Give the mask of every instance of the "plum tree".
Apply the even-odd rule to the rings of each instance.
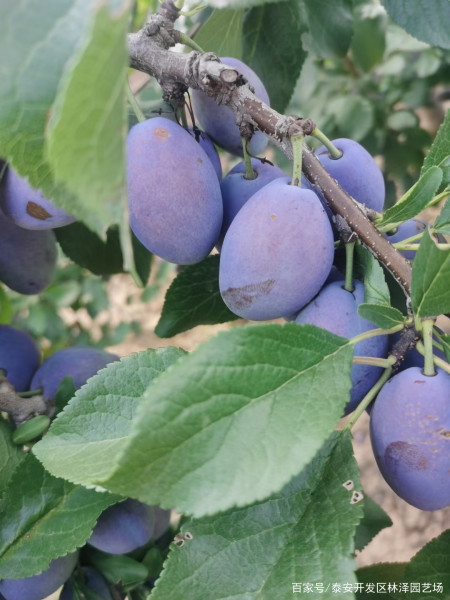
[[[54,399],[59,385],[64,377],[69,376],[73,378],[73,382],[76,389],[80,388],[86,381],[109,363],[120,359],[116,354],[109,353],[97,348],[85,346],[74,346],[59,350],[52,355],[46,360],[43,363],[35,373],[30,384],[32,389],[42,388],[44,396],[48,399]]]
[[[49,230],[41,231],[33,231],[24,229],[11,222],[0,210],[0,281],[7,285],[11,289],[22,294],[37,294],[44,290],[51,282],[55,273],[57,255],[56,240],[53,231]]]
[[[358,143],[348,138],[341,138],[331,141],[342,154],[340,158],[333,158],[326,147],[322,146],[316,150],[316,155],[322,164],[345,191],[357,201],[378,212],[382,211],[385,198],[385,186],[382,172],[370,154]]]
[[[202,131],[198,128],[189,127],[189,131],[191,132],[195,139],[200,145],[210,160],[216,172],[219,182],[222,180],[222,168],[220,160],[219,155],[210,137],[206,133]]]
[[[450,461],[450,375],[440,370],[433,376],[425,376],[419,368],[412,367],[395,375],[382,387],[371,412],[370,433],[373,451],[381,473],[392,489],[404,500],[417,508],[424,510],[436,510],[450,505],[450,487],[449,483]]]
[[[154,508],[133,499],[128,499],[106,509],[101,515],[88,541],[89,544],[98,549],[113,554],[121,554],[128,553],[148,543],[153,537],[155,532],[156,516]],[[161,515],[164,520],[165,515]]]
[[[18,225],[27,229],[50,229],[67,225],[74,222],[76,219],[44,197],[40,191],[35,189],[30,186],[27,180],[21,177],[10,167],[6,173],[0,196],[0,205],[5,215]]]
[[[342,281],[336,281],[326,285],[312,302],[301,311],[296,318],[296,324],[312,324],[340,336],[350,338],[376,327],[373,323],[369,322],[358,315],[358,306],[364,302],[364,285],[360,282],[355,282],[353,291],[347,291]],[[381,368],[365,365],[359,365],[353,364],[351,371],[352,386],[349,401],[345,409],[346,414],[354,410],[362,398],[370,389],[381,375]],[[360,356],[384,357],[387,352],[388,340],[387,336],[378,336],[361,341],[355,345],[354,356]]]
[[[83,582],[86,588],[92,591],[104,600],[112,600],[111,592],[105,580],[100,573],[91,567],[83,567],[82,572]],[[72,582],[70,580],[64,584],[59,600],[75,600]]]
[[[221,252],[219,276],[219,286],[222,297],[229,308],[237,315],[254,320],[263,320],[275,318],[298,311],[317,294],[330,272],[334,254],[333,233],[327,216],[318,198],[313,192],[291,185],[282,179],[273,181],[256,192],[235,217],[225,237]],[[308,214],[308,229],[302,228],[304,214]],[[303,233],[298,235],[300,228]]]
[[[232,110],[226,106],[220,106],[211,98],[201,91],[193,89],[191,93],[192,101],[195,114],[201,126],[214,141],[222,148],[234,154],[242,155],[242,145],[240,133]],[[256,96],[270,106],[269,96],[262,82],[253,70],[240,60],[230,57],[221,57],[220,60],[225,64],[238,70],[254,88]],[[254,155],[259,154],[264,151],[268,141],[266,136],[261,131],[256,131],[249,144],[249,152]]]
[[[245,175],[246,170],[244,160],[237,164],[223,179],[221,183],[221,190],[223,202],[223,221],[219,239],[220,245],[231,223],[236,215],[249,198],[260,189],[275,179],[285,177],[285,173],[279,168],[268,162],[262,162],[256,159],[251,159],[253,170],[257,176],[253,179],[248,179]]]
[[[4,595],[5,600],[42,600],[54,592],[67,581],[75,567],[78,559],[78,552],[76,552],[53,560],[47,570],[39,574],[23,579],[7,579],[0,581],[0,594]]]
[[[20,392],[28,390],[31,379],[40,364],[40,352],[35,342],[27,333],[9,325],[4,325],[0,324],[0,369],[4,371],[7,379],[14,387],[16,391]]]
[[[135,125],[129,132],[127,143],[127,173],[131,228],[142,244],[152,252],[170,262],[181,264],[189,264],[198,262],[207,256],[213,247],[219,235],[223,211],[219,183],[211,162],[201,147],[189,133],[177,124],[162,117],[157,117]]]

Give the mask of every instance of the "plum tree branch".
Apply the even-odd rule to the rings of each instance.
[[[5,379],[0,380],[0,411],[6,412],[10,415],[16,426],[20,425],[36,415],[43,414],[48,414],[49,410],[49,406],[45,399],[40,395],[34,396],[30,398],[22,398],[17,395],[12,385]]]
[[[171,51],[171,47],[181,40],[180,33],[173,28],[179,12],[172,0],[166,0],[144,28],[128,36],[128,47],[131,67],[155,77],[162,87],[164,100],[180,105],[184,104],[184,94],[190,88],[201,90],[220,104],[226,105],[233,111],[242,136],[249,139],[255,129],[262,130],[291,160],[293,156],[290,135],[310,135],[316,126],[311,120],[282,115],[257,98],[250,87],[236,69],[223,65],[214,54],[194,51],[184,54]],[[320,189],[334,213],[341,216],[364,244],[387,268],[409,296],[411,279],[411,265],[378,231],[366,215],[364,209],[344,191],[330,175],[311,151],[304,144],[302,169],[307,178]]]

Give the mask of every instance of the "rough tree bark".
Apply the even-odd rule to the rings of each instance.
[[[173,27],[179,13],[172,0],[167,0],[161,4],[158,12],[143,29],[128,36],[128,47],[131,67],[155,77],[162,87],[164,99],[182,105],[187,88],[200,89],[213,98],[217,103],[226,105],[233,110],[242,134],[247,140],[255,129],[263,131],[292,160],[290,136],[301,133],[308,134],[312,131],[310,120],[281,115],[258,99],[243,77],[234,69],[222,64],[214,54],[194,51],[186,54],[173,52],[169,49],[181,40],[181,34]],[[361,241],[387,268],[402,287],[406,295],[410,295],[411,265],[378,231],[366,215],[365,211],[337,183],[322,166],[320,162],[308,148],[304,146],[302,170],[307,178],[321,189],[333,212],[342,216]]]

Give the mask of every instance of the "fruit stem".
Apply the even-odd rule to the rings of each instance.
[[[186,34],[182,32],[179,32],[180,39],[180,43],[181,43],[199,52],[204,53],[204,50],[191,38]]]
[[[303,144],[304,136],[300,134],[290,137],[293,151],[293,166],[292,185],[299,187],[301,187],[302,169],[302,156]]]
[[[350,292],[354,292],[353,277],[353,264],[354,254],[355,242],[349,242],[345,244],[346,256],[346,263],[345,282],[344,289]]]
[[[403,242],[399,242],[392,245],[398,250],[401,251],[416,251],[420,248],[419,247],[420,244],[404,244]]]
[[[375,384],[364,397],[358,405],[351,417],[345,426],[344,429],[348,430],[352,429],[356,422],[363,413],[368,406],[374,399],[377,395],[380,390],[389,378],[392,372],[392,366],[388,366],[385,370],[379,379]]]
[[[324,145],[325,145],[330,154],[331,158],[335,159],[339,159],[343,154],[343,152],[337,148],[325,134],[316,126],[313,131],[311,135],[315,137]]]
[[[366,356],[354,356],[352,360],[353,364],[357,364],[373,366],[385,368],[389,367],[394,365],[397,360],[395,356],[390,355],[388,358],[382,358]]]
[[[399,324],[389,329],[383,329],[379,328],[367,331],[356,336],[350,339],[349,342],[350,344],[354,345],[364,340],[374,337],[382,335],[389,335],[396,332],[400,331],[404,328],[405,324],[411,323],[412,319],[410,318]]]
[[[410,244],[416,241],[418,241],[422,239],[424,232],[419,233],[398,242],[393,243],[392,245],[397,248],[399,246],[405,244]]]
[[[245,172],[244,179],[251,180],[256,179],[257,175],[253,168],[250,155],[247,150],[247,140],[243,137],[241,137],[245,167],[246,171]]]
[[[206,4],[200,4],[196,6],[195,6],[189,11],[180,11],[180,15],[186,17],[190,17],[195,15],[203,10],[209,6]]]
[[[127,85],[126,88],[127,94],[127,98],[132,109],[136,117],[139,122],[142,122],[146,120],[146,118],[139,105],[129,85]]]
[[[426,208],[432,207],[433,206],[450,195],[450,189],[446,188],[444,191],[433,197],[431,201],[428,204]]]
[[[433,361],[435,365],[450,374],[450,364],[439,357],[433,355]],[[424,346],[421,342],[417,342],[416,348],[419,352],[419,353],[423,355],[425,354],[425,350]]]
[[[187,131],[189,127],[186,114],[185,106],[184,104],[181,108],[180,106],[178,113],[180,117],[183,126]]]
[[[42,395],[43,390],[41,389],[43,388],[38,388],[33,390],[21,392],[16,392],[17,396],[21,397],[22,398],[27,398],[32,397],[38,395]]]
[[[424,350],[424,367],[423,372],[425,376],[434,376],[435,374],[433,348],[433,333],[434,319],[424,319],[422,322],[422,330]]]

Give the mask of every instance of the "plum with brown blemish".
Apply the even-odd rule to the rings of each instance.
[[[450,375],[439,369],[434,376],[425,376],[419,368],[412,367],[395,375],[384,385],[375,402],[371,413],[370,432],[373,451],[381,473],[390,486],[402,499],[419,509],[432,511],[444,508],[450,505]]]
[[[38,230],[51,229],[64,226],[73,223],[76,219],[62,208],[58,207],[44,196],[41,191],[31,187],[27,180],[19,176],[13,169],[9,168],[6,173],[0,197],[0,205],[5,215],[17,225],[25,229]]]
[[[129,132],[127,143],[127,178],[131,228],[136,236],[149,251],[170,262],[178,264],[191,264],[201,261],[209,254],[217,240],[221,227],[223,210],[219,183],[214,167],[202,148],[188,132],[176,123],[162,117],[157,117],[135,125]]]
[[[21,294],[31,295],[41,293],[51,282],[55,272],[57,256],[56,239],[53,230],[29,230],[18,226],[5,216],[0,209],[0,280],[11,289]]]
[[[318,198],[312,191],[289,185],[285,179],[276,179],[256,192],[239,211],[226,233],[221,251],[219,275],[219,285],[222,297],[232,312],[244,318],[258,321],[272,319],[298,311],[316,295],[325,281],[331,269],[334,253],[333,233],[327,216]]]

